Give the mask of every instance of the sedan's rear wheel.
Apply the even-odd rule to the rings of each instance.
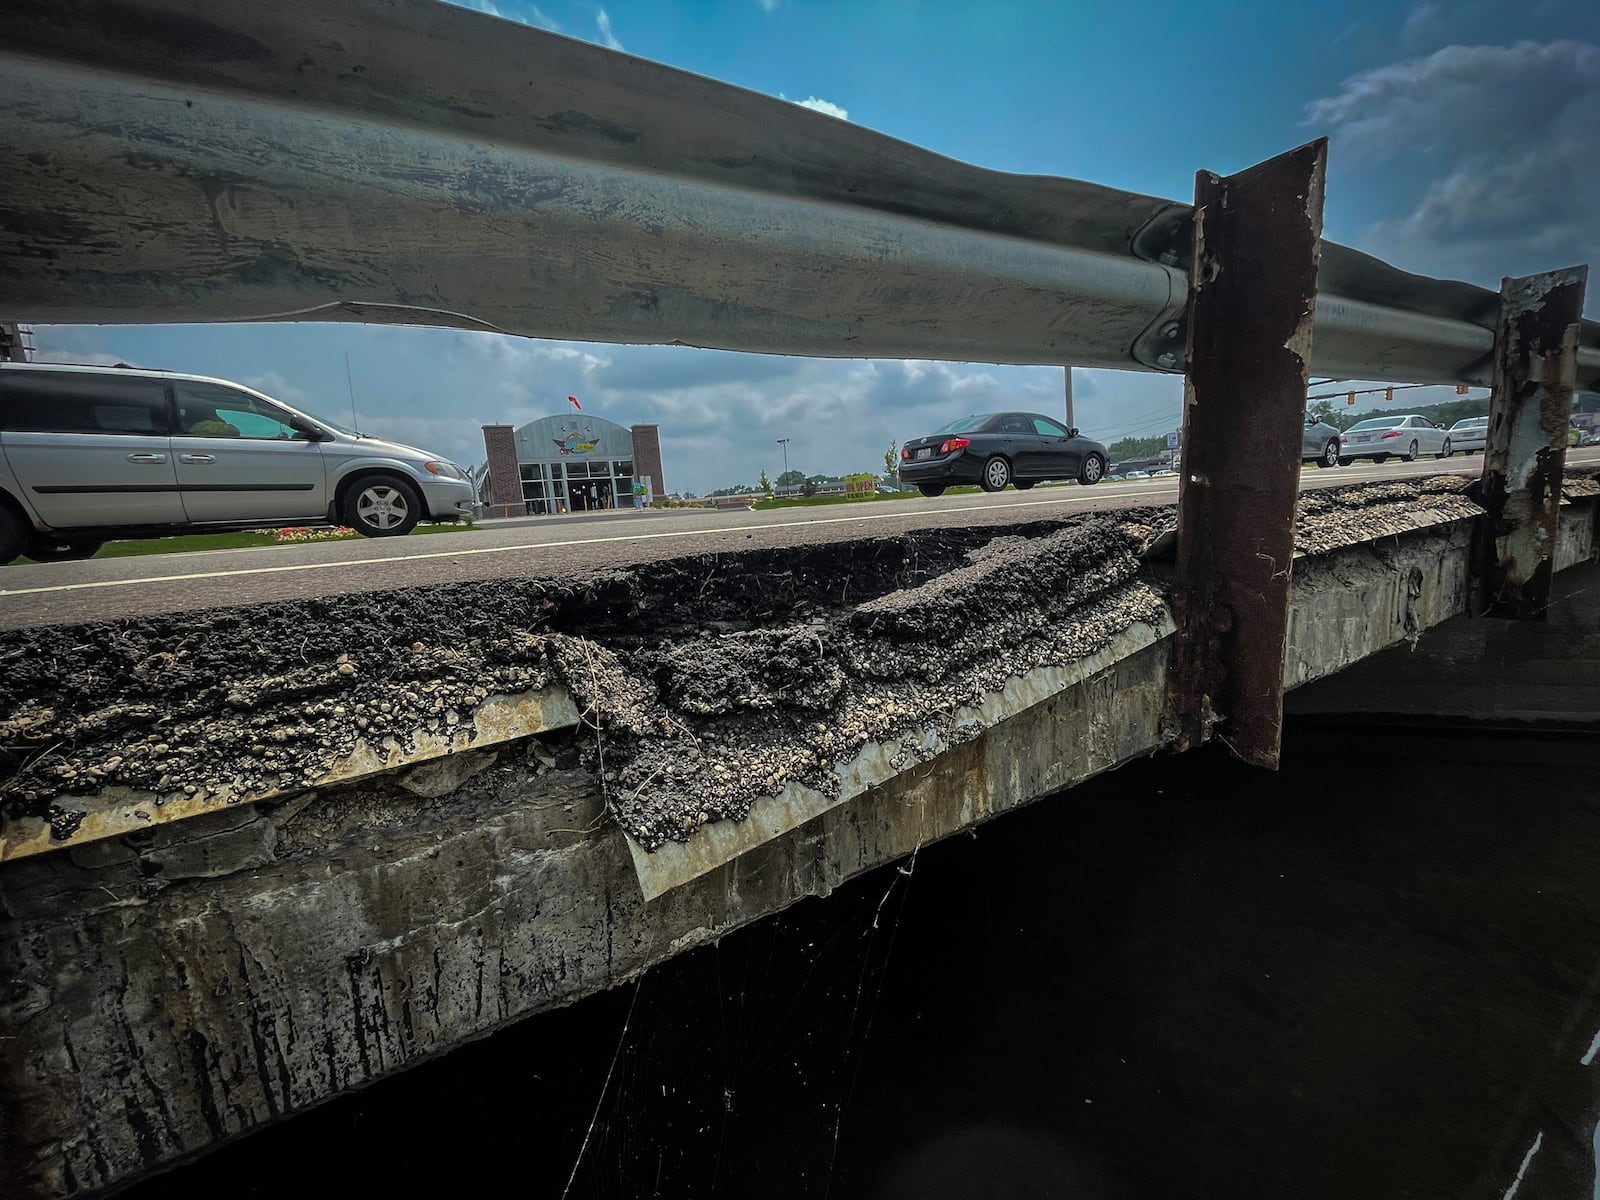
[[[1402,456],[1404,461],[1409,462],[1417,461],[1419,451],[1419,447],[1417,441],[1413,440],[1409,445],[1407,452]]]
[[[1440,452],[1436,456],[1437,459],[1447,459],[1453,456],[1453,450],[1451,440],[1447,437]]]
[[[422,501],[415,488],[403,479],[392,475],[379,475],[361,479],[346,491],[343,508],[343,519],[347,525],[361,535],[369,537],[403,536],[410,533],[421,519]]]
[[[1330,468],[1340,464],[1339,445],[1337,438],[1330,438],[1327,443],[1322,453],[1317,460],[1317,467],[1322,468]]]
[[[917,485],[919,491],[923,496],[931,498],[941,496],[947,488],[943,485],[923,483]]]
[[[1353,463],[1354,459],[1347,456],[1342,456],[1338,458],[1338,465],[1342,467],[1348,467]]]
[[[1385,462],[1389,456],[1387,453],[1381,453],[1372,455],[1372,461],[1376,466]]]
[[[1011,480],[1011,468],[1006,459],[997,455],[987,460],[984,466],[980,486],[987,492],[1001,492]]]
[[[1080,468],[1079,480],[1082,485],[1093,485],[1098,483],[1105,477],[1106,461],[1098,453],[1089,453],[1085,457]]]

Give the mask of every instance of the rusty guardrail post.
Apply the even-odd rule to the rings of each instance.
[[[1478,495],[1487,510],[1477,529],[1473,561],[1479,613],[1500,617],[1543,620],[1548,608],[1572,398],[1575,385],[1579,328],[1585,296],[1587,267],[1581,266],[1503,281],[1496,335],[1489,423]]]
[[[1321,139],[1231,177],[1198,172],[1190,296],[1174,612],[1178,633],[1168,688],[1168,719],[1178,750],[1201,744],[1220,721],[1220,735],[1239,758],[1258,765],[1276,767],[1281,737],[1284,664],[1304,409],[1319,264],[1327,143]]]

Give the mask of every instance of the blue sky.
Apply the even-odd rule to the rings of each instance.
[[[1600,6],[1589,0],[1367,2],[1333,6],[1269,4],[827,3],[775,0],[700,3],[479,0],[466,6],[789,99],[984,168],[1087,179],[1132,191],[1187,200],[1196,168],[1234,171],[1323,133],[1332,137],[1324,234],[1412,270],[1497,286],[1500,278],[1584,261],[1600,265]],[[473,463],[483,458],[479,425],[558,413],[570,392],[597,416],[661,424],[669,489],[704,491],[782,469],[777,437],[790,437],[789,462],[812,472],[881,469],[882,449],[964,412],[1011,406],[1059,410],[1060,371],[971,364],[807,360],[668,348],[589,345],[437,330],[343,325],[40,327],[40,357],[129,362],[232,377],[339,420],[348,417],[347,352],[362,427]],[[1179,382],[1129,372],[1089,371],[1077,377],[1078,423],[1093,436],[1164,432],[1178,421]]]

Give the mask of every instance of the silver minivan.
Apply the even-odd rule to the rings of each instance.
[[[43,562],[90,557],[106,539],[306,523],[337,522],[371,538],[408,534],[421,519],[456,520],[475,515],[474,489],[465,471],[437,455],[367,436],[290,407],[250,388],[214,378],[143,369],[0,362],[0,565],[22,554]]]

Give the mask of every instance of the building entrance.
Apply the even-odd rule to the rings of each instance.
[[[573,481],[568,483],[569,512],[592,511],[610,509],[614,507],[614,496],[612,484],[609,480],[592,479],[585,481]]]

